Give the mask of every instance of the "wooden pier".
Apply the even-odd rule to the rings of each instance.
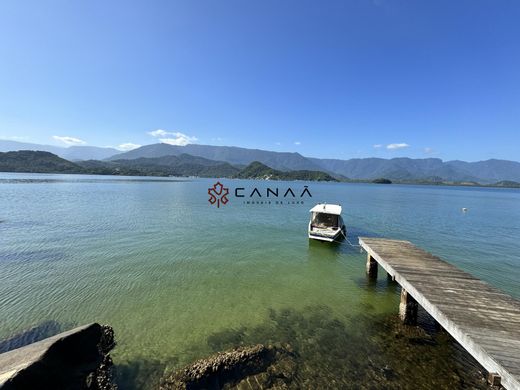
[[[418,304],[422,307],[474,357],[489,372],[488,379],[494,385],[500,384],[508,390],[520,390],[520,301],[508,295],[437,257],[415,246],[407,241],[359,237],[359,244],[367,253],[367,272],[369,276],[376,277],[378,264],[382,266],[389,276],[402,287],[399,314],[404,323],[412,324],[416,322]]]

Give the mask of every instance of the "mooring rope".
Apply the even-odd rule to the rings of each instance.
[[[351,247],[356,248],[360,248],[360,254],[362,251],[362,246],[360,245],[355,244],[351,243],[351,242],[347,237],[345,233],[341,229],[341,234],[342,234],[345,240]]]

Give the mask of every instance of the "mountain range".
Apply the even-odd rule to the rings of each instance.
[[[166,156],[155,158],[139,158],[131,160],[120,159],[113,161],[88,160],[71,162],[49,152],[40,151],[21,150],[23,151],[0,152],[0,172],[58,173],[91,174],[136,176],[192,176],[207,177],[280,180],[337,181],[335,178],[323,172],[315,171],[281,171],[275,170],[259,162],[253,162],[242,169],[225,162],[211,160],[186,154],[178,156]]]
[[[250,149],[238,147],[191,144],[180,146],[160,143],[156,144],[146,145],[128,152],[115,155],[109,158],[110,160],[123,159],[135,159],[140,157],[149,158],[185,154],[202,157],[213,160],[227,162],[233,165],[247,165],[254,161],[258,161],[272,168],[285,171],[296,170],[318,170],[322,169],[307,158],[297,153],[265,151],[257,149]]]
[[[343,160],[337,159],[322,159],[305,157],[298,153],[284,153],[236,147],[202,145],[194,144],[183,146],[179,146],[164,144],[152,144],[110,157],[110,160],[158,157],[172,155],[188,154],[214,160],[224,161],[234,165],[247,165],[254,161],[258,161],[274,169],[285,171],[299,170],[324,171],[341,179],[370,180],[382,177],[400,181],[415,181],[419,180],[435,182],[448,181],[465,182],[475,182],[487,184],[505,180],[520,181],[520,163],[512,161],[495,159],[477,162],[451,161],[445,162],[437,158],[416,159],[404,158],[383,159],[379,158],[367,158]]]
[[[219,164],[229,164],[228,170],[239,170],[255,161],[259,162],[275,170],[284,171],[323,171],[338,179],[371,180],[378,178],[387,178],[395,181],[456,182],[475,182],[483,184],[489,184],[501,181],[520,181],[520,162],[493,159],[480,162],[446,161],[436,158],[417,159],[407,158],[384,159],[380,158],[360,158],[344,160],[336,159],[324,159],[305,157],[298,153],[278,152],[237,147],[191,144],[184,146],[157,144],[146,145],[130,151],[122,153],[116,149],[85,146],[76,146],[65,148],[51,146],[21,143],[13,141],[0,141],[0,151],[17,150],[47,150],[65,159],[74,161],[85,160],[104,160],[111,162],[122,160],[128,161],[143,159],[153,159],[148,161],[134,162],[138,165],[164,165],[166,157],[188,155],[214,161]],[[133,163],[127,162],[126,167]]]
[[[43,151],[52,153],[60,157],[71,161],[88,160],[94,159],[97,160],[101,160],[106,159],[116,154],[120,153],[120,151],[114,148],[90,146],[75,146],[63,147],[48,145],[44,145],[6,140],[0,140],[0,152],[18,151],[22,150]]]

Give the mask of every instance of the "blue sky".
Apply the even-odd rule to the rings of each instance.
[[[434,157],[472,161],[493,158],[520,160],[520,2],[515,0],[425,1],[355,0],[325,1],[287,0],[112,1],[84,0],[45,1],[3,0],[0,4],[0,138],[59,145],[76,144],[129,147],[157,142],[216,144],[298,152],[306,156],[341,158],[366,157]]]

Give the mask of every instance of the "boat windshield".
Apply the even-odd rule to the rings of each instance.
[[[319,213],[313,213],[311,225],[315,227],[322,228],[338,228],[339,226],[339,220],[338,215],[333,214]]]

